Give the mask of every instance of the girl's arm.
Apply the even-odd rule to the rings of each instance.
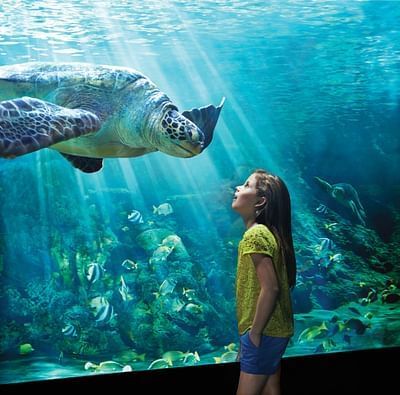
[[[274,309],[279,292],[279,285],[272,260],[269,256],[257,253],[251,255],[254,264],[259,283],[261,288],[257,303],[255,315],[253,319],[252,327],[249,333],[251,341],[258,347],[260,344],[262,333],[270,318]]]

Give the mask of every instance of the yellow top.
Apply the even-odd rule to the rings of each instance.
[[[260,291],[260,287],[254,264],[251,258],[251,254],[255,253],[267,255],[272,259],[280,289],[274,310],[266,326],[263,331],[264,335],[279,337],[289,337],[293,335],[294,327],[290,292],[287,275],[286,268],[283,262],[279,247],[273,233],[264,225],[258,224],[246,230],[239,244],[238,255],[238,261],[236,279],[236,297],[237,315],[239,334],[242,334],[251,328],[256,309],[257,300]]]

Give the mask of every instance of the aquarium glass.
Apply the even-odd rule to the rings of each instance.
[[[292,294],[295,313],[295,332],[286,352],[285,357],[400,346],[400,270],[400,3],[396,1],[179,1],[1,0],[0,7],[0,372],[0,384],[99,374],[233,362],[238,349],[234,291],[238,243],[245,229],[240,217],[231,208],[235,186],[242,184],[253,169],[264,168],[283,177],[291,193],[293,233],[298,269],[296,286]],[[181,131],[178,115],[184,113],[207,129],[216,120],[213,137],[197,130]],[[171,103],[169,118],[147,103],[167,103]],[[84,161],[93,149],[102,155]],[[199,143],[186,148],[188,135]],[[99,129],[106,136],[92,140]],[[142,83],[140,95],[133,89]],[[45,136],[52,127],[52,138]]]

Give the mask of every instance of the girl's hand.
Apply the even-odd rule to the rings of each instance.
[[[249,337],[252,343],[257,347],[259,347],[261,342],[261,334],[254,334],[250,329],[249,333]]]

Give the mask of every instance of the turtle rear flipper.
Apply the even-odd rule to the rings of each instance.
[[[349,202],[349,206],[351,209],[354,215],[359,219],[360,223],[364,226],[366,226],[366,221],[365,223],[366,216],[364,210],[358,206],[357,205],[353,200],[350,200]]]
[[[90,112],[79,109],[70,109],[59,106],[49,102],[29,97],[19,98],[0,102],[0,157],[11,158],[36,151],[37,150],[48,147],[54,144],[87,134],[95,132],[100,129],[101,124],[97,116]]]
[[[99,171],[102,168],[103,164],[103,159],[101,158],[91,158],[78,156],[62,153],[61,154],[76,168],[77,168],[82,171],[87,173],[91,173]]]
[[[181,114],[191,121],[204,133],[205,139],[202,149],[203,150],[211,143],[215,126],[218,120],[220,112],[225,101],[225,97],[223,97],[219,106],[209,105],[208,106],[199,108],[200,109],[195,108],[189,111],[185,111]]]

